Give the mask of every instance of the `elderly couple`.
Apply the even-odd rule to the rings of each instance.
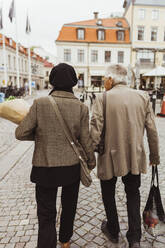
[[[130,89],[127,85],[127,71],[123,66],[117,65],[111,65],[108,69],[105,79],[106,99],[105,144],[105,150],[104,154],[98,156],[98,175],[101,185],[102,197],[105,209],[107,220],[102,222],[101,229],[111,242],[118,243],[118,239],[120,230],[115,199],[115,189],[117,177],[121,176],[124,184],[127,200],[128,224],[127,238],[129,243],[130,248],[140,248],[141,230],[140,203],[140,195],[139,190],[141,182],[141,173],[146,173],[146,159],[143,142],[144,129],[146,129],[148,139],[150,154],[149,159],[152,166],[159,163],[159,159],[158,136],[155,124],[154,116],[151,108],[148,95],[141,91]],[[16,138],[20,140],[35,140],[35,145],[32,164],[31,181],[36,184],[36,193],[37,211],[39,227],[37,248],[55,248],[57,243],[56,224],[56,203],[58,187],[62,186],[61,200],[62,208],[60,222],[59,239],[63,248],[69,248],[71,239],[73,232],[73,227],[77,204],[80,180],[80,167],[79,160],[67,139],[49,100],[50,97],[42,97],[34,101],[34,102],[28,114],[16,130]],[[63,117],[73,136],[82,146],[87,156],[89,169],[93,169],[96,165],[94,151],[99,143],[104,123],[103,104],[103,93],[97,96],[93,109],[93,113],[91,121],[91,130],[89,133],[89,118],[88,107],[81,102],[75,97],[72,89],[77,83],[77,78],[73,66],[62,63],[54,67],[50,74],[49,80],[53,88],[50,94],[52,98],[56,102]]]

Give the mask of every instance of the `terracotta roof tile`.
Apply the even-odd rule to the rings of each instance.
[[[79,42],[83,42],[104,43],[130,43],[130,39],[129,26],[125,18],[109,18],[105,19],[99,19],[103,21],[101,26],[96,24],[97,20],[96,19],[85,21],[77,22],[66,24],[64,25],[60,31],[57,41]],[[78,40],[77,37],[77,28],[79,28],[80,27],[85,29],[85,39],[83,40]],[[125,29],[125,40],[123,41],[118,41],[117,38],[117,31],[121,29]],[[104,29],[105,31],[105,40],[98,40],[97,37],[97,30],[100,29]],[[115,24],[119,23],[120,22],[122,23],[122,27],[119,27]]]
[[[44,60],[44,67],[46,67],[53,68],[54,66],[54,65],[46,60]]]
[[[124,18],[107,18],[101,19],[102,18],[98,19],[98,20],[102,20],[102,27],[116,27],[116,23],[118,22],[122,22],[123,26],[123,27],[128,28],[129,26],[127,20]],[[88,20],[84,21],[76,22],[65,24],[66,25],[75,25],[82,26],[80,25],[85,26],[98,26],[97,24],[97,19],[91,19],[93,20]]]
[[[16,43],[13,39],[10,43],[10,40],[11,38],[5,36],[5,45],[14,49],[15,51],[16,49]],[[37,60],[43,63],[44,63],[44,59],[40,56],[31,51],[31,57],[32,57]],[[19,52],[20,52],[25,55],[28,56],[28,49],[20,44],[19,45]],[[2,35],[0,32],[0,45],[2,45],[3,44]]]

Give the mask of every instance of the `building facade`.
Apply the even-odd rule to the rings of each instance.
[[[140,77],[145,73],[153,68],[157,66],[165,66],[165,0],[125,0],[123,6],[125,10],[124,15],[130,25],[132,46],[131,61],[132,66],[138,70]]]
[[[95,14],[94,19],[91,20],[65,24],[60,31],[59,35],[56,41],[57,53],[58,60],[61,62],[65,62],[71,64],[75,69],[79,78],[80,86],[100,86],[103,77],[105,73],[105,68],[112,63],[119,63],[128,66],[130,62],[131,47],[130,40],[129,26],[125,18],[110,18],[102,19],[98,18],[98,13],[93,13]]]
[[[44,62],[44,73],[45,77],[44,75],[45,80],[44,81],[45,85],[44,88],[48,88],[49,86],[49,75],[51,71],[54,66],[55,65],[51,63],[46,60]]]
[[[16,45],[15,41],[11,38],[5,37],[5,44],[6,50],[5,48],[6,57],[7,77],[7,82],[5,82],[4,67],[3,45],[2,40],[2,36],[0,33],[0,87],[5,87],[11,84],[14,86],[18,85],[17,84],[17,76],[16,55]],[[43,58],[31,51],[31,76],[32,80],[42,88],[44,87],[44,62]],[[28,49],[19,44],[19,56],[18,60],[19,68],[19,75],[20,87],[23,87],[28,80],[29,71],[28,64]]]

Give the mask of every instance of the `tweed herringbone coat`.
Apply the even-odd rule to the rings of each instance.
[[[149,154],[150,163],[159,164],[159,153],[158,136],[155,123],[155,119],[149,100],[149,96],[145,92],[137,90],[131,89],[125,85],[118,84],[106,93],[106,119],[105,142],[105,152],[102,156],[98,155],[98,177],[103,180],[108,180],[115,176],[125,176],[130,172],[135,175],[142,173],[146,173],[147,165],[143,141],[144,131],[146,130],[149,146],[150,156]],[[104,120],[103,119],[103,97],[101,93],[97,98],[93,110],[93,114],[91,120],[91,135],[93,142],[95,148],[99,142]]]
[[[32,165],[39,167],[47,167],[68,166],[78,164],[79,160],[70,144],[66,138],[62,128],[55,114],[52,106],[47,97],[42,97],[35,100],[29,112],[25,118],[20,124],[17,128],[15,134],[17,139],[22,140],[35,140],[35,146],[33,156]],[[88,160],[88,164],[91,169],[95,167],[95,158],[92,143],[89,132],[89,118],[88,107],[79,101],[72,93],[63,91],[54,91],[51,95],[55,98],[62,115],[64,119],[69,127],[71,131],[73,136],[77,139],[84,149]]]

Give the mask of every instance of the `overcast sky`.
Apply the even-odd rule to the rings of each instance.
[[[56,55],[55,42],[54,42],[57,38],[60,30],[64,23],[77,22],[77,21],[93,19],[93,12],[98,10],[100,18],[104,18],[109,17],[111,12],[118,12],[123,11],[122,5],[124,0],[15,0],[17,21],[18,39],[19,42],[26,46],[28,45],[28,38],[31,45],[37,46],[41,46],[50,52]],[[16,38],[16,31],[15,24],[10,22],[8,15],[9,10],[12,0],[1,0],[3,7],[3,25],[4,27],[3,32],[10,37],[14,39]],[[32,32],[29,36],[25,34],[26,20],[27,10],[29,16],[31,27]]]

